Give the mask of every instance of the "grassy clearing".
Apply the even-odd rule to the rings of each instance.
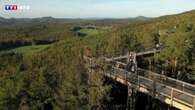
[[[86,36],[91,36],[99,34],[100,30],[98,29],[82,29],[79,31],[88,35]]]
[[[11,51],[12,51],[16,53],[20,53],[26,55],[31,55],[35,53],[39,52],[45,49],[50,47],[52,45],[50,44],[51,45],[48,44],[46,45],[34,45],[28,46],[20,47],[10,50]]]

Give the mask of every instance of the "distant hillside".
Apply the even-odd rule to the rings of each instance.
[[[77,19],[61,18],[44,17],[40,18],[11,18],[7,19],[2,17],[0,17],[0,27],[3,26],[8,26],[29,24],[46,23],[63,23],[61,24],[65,23],[65,24],[69,23],[73,24],[71,23],[86,23],[101,24],[101,25],[106,24],[104,25],[112,24],[129,23],[144,21],[150,19],[145,17],[140,16],[139,17],[131,18],[118,19],[110,18],[102,18],[98,19],[94,18],[84,19]]]
[[[143,46],[140,47],[143,47],[148,48],[152,48],[152,45],[153,47],[155,43],[153,42],[155,37],[158,36],[160,30],[173,30],[173,28],[177,28],[175,30],[176,32],[172,34],[168,35],[170,36],[178,34],[179,35],[180,33],[180,37],[181,37],[190,33],[190,34],[194,32],[195,30],[195,20],[194,22],[195,14],[195,10],[191,10],[193,11],[190,11],[178,14],[173,15],[161,16],[162,17],[148,19],[147,21],[139,23],[134,24],[130,24],[122,28],[120,27],[111,32],[113,35],[107,35],[109,36],[113,36],[117,35],[119,37],[126,36],[124,35],[129,36],[131,35],[137,37],[141,42]],[[161,36],[161,38],[162,40],[168,37],[164,36]],[[139,17],[136,19],[146,19],[143,17]],[[189,33],[187,32],[190,31]]]

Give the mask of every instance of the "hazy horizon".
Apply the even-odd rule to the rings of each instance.
[[[76,18],[72,17],[73,18],[67,17],[60,17],[62,18],[58,17],[48,16],[32,17],[6,17],[0,16],[0,18],[10,19],[14,18],[19,19],[30,19],[43,18],[47,18],[62,19],[129,19],[141,17],[150,18],[156,18],[154,17],[141,16],[129,17],[121,18],[107,17],[88,17],[78,18],[74,17]],[[161,17],[159,16],[158,16],[156,17]]]
[[[193,0],[152,0],[148,1],[144,0],[105,0],[70,0],[72,1],[66,0],[55,0],[57,1],[49,0],[44,0],[40,2],[39,0],[33,0],[29,1],[25,0],[15,0],[9,1],[5,0],[1,0],[0,3],[0,17],[9,18],[39,18],[44,17],[63,18],[80,19],[78,18],[84,19],[88,19],[95,18],[93,19],[110,18],[132,18],[140,16],[149,17],[156,17],[168,15],[177,14],[195,9],[195,1]],[[30,6],[30,10],[19,10],[14,12],[4,10],[4,5],[15,4],[19,6],[21,5]]]

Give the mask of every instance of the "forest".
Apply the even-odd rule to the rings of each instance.
[[[123,21],[124,23],[109,23],[109,25],[100,21],[86,23],[87,21],[83,23],[64,23],[47,21],[49,22],[32,23],[28,25],[23,25],[19,24],[14,26],[0,26],[0,110],[97,110],[102,108],[100,106],[112,101],[114,97],[110,95],[112,90],[114,87],[112,84],[106,83],[106,79],[101,73],[105,66],[100,60],[100,65],[92,73],[86,66],[83,57],[88,56],[96,58],[103,56],[108,57],[112,57],[126,54],[128,51],[140,52],[153,49],[158,44],[164,46],[160,53],[154,55],[154,57],[150,57],[141,62],[145,66],[143,67],[158,72],[165,71],[166,75],[190,83],[195,84],[195,11],[191,11],[175,15],[164,16],[156,18],[152,18],[142,21]],[[75,26],[87,25],[92,24],[99,27],[96,29],[81,29],[78,31],[87,35],[81,38],[76,32],[72,30]],[[151,109],[157,110],[160,108],[152,108]],[[148,63],[150,61],[153,63]]]

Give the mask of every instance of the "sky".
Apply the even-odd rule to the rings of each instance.
[[[195,9],[195,0],[0,0],[0,16],[3,17],[9,18],[13,17],[18,18],[29,18],[44,17],[49,16],[57,18],[126,18],[140,16],[152,17],[156,17],[166,15],[175,14]],[[5,9],[5,5],[13,5],[11,4],[15,4],[19,7],[20,6],[29,6],[30,8],[31,9],[26,9],[14,11],[6,11]]]

